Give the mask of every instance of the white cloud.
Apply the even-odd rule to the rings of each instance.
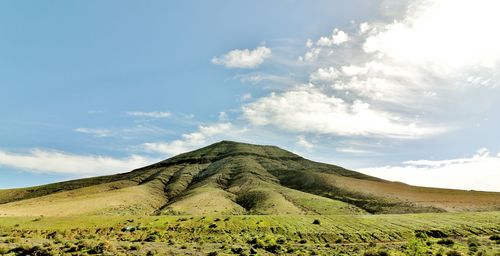
[[[209,142],[213,142],[216,138],[217,135],[223,135],[228,136],[232,133],[235,132],[232,123],[228,122],[223,122],[205,126],[199,126],[197,132],[183,134],[181,139],[176,140],[169,142],[159,142],[147,143],[143,144],[143,148],[148,151],[163,154],[170,155],[174,155],[186,152],[200,147],[205,145]]]
[[[0,165],[34,172],[43,173],[68,174],[80,177],[111,174],[129,171],[133,169],[145,166],[154,162],[156,160],[134,155],[124,158],[114,158],[105,156],[89,155],[79,155],[67,153],[59,151],[49,150],[35,149],[26,154],[13,153],[0,150]]]
[[[239,79],[242,82],[247,83],[258,84],[264,82],[270,83],[285,84],[293,83],[293,79],[289,76],[275,75],[263,73],[250,73],[248,74],[241,74],[234,76],[235,79]]]
[[[241,97],[240,97],[242,101],[247,101],[252,99],[253,97],[251,93],[243,93],[245,94],[241,95]]]
[[[339,71],[337,70],[333,67],[328,67],[330,68],[320,68],[318,69],[314,72],[310,74],[310,80],[313,82],[320,81],[320,82],[324,81],[329,82],[334,82],[339,76]]]
[[[299,57],[299,61],[313,62],[313,61],[317,60],[321,52],[321,49],[319,48],[312,48],[307,52],[305,53],[303,57],[301,56]]]
[[[219,121],[228,121],[228,116],[226,112],[219,112],[219,113],[218,117]]]
[[[329,37],[321,37],[316,43],[317,46],[324,47],[330,47],[336,45],[340,45],[346,43],[349,39],[349,38],[348,34],[343,31],[336,28],[333,31],[332,35]]]
[[[125,138],[130,139],[128,138],[133,138],[146,135],[162,135],[168,133],[169,131],[159,127],[152,125],[143,125],[142,124],[131,127],[116,129],[111,129],[89,128],[77,128],[72,131],[77,132],[91,135],[95,137],[112,137],[110,136]]]
[[[370,175],[393,181],[398,181],[407,183],[412,185],[472,190],[496,191],[500,191],[500,155],[495,156],[491,156],[487,149],[481,149],[474,156],[467,158],[459,158],[455,159],[434,161],[435,160],[428,160],[406,161],[400,166],[387,166],[361,169],[360,172]]]
[[[362,154],[373,153],[373,152],[368,150],[358,149],[350,147],[338,147],[337,146],[336,151],[341,153],[356,154]]]
[[[500,19],[498,12],[500,8],[500,2],[492,0],[464,1],[443,0],[433,1],[415,1],[410,7],[406,17],[402,20],[379,28],[381,32],[368,37],[364,45],[365,52],[377,53],[402,62],[431,67],[442,72],[454,72],[463,68],[480,67],[494,68],[500,60],[500,34],[496,32]]]
[[[310,149],[314,148],[314,144],[308,141],[303,135],[299,135],[298,137],[297,135],[297,145],[306,149],[307,150],[312,150]]]
[[[314,44],[314,42],[310,39],[309,38],[306,42],[306,46],[307,48],[311,48]]]
[[[243,116],[253,124],[259,126],[272,125],[284,130],[296,132],[307,132],[346,136],[375,136],[397,138],[419,138],[444,132],[447,128],[420,125],[390,113],[373,109],[369,104],[358,100],[350,103],[340,98],[328,95],[313,85],[295,88],[297,89],[279,94],[273,93],[254,102],[243,106]]]
[[[266,58],[271,57],[272,53],[271,49],[264,46],[260,46],[253,50],[245,49],[241,50],[239,49],[233,50],[219,57],[212,58],[211,62],[218,65],[222,65],[228,68],[255,68],[262,64]]]
[[[169,112],[163,112],[159,111],[147,112],[134,111],[126,112],[128,113],[126,114],[130,116],[141,117],[153,118],[157,119],[162,118],[167,118],[171,116],[171,113]]]
[[[306,42],[306,51],[297,64],[309,78],[309,82],[316,88],[316,92],[293,89],[277,94],[272,94],[243,107],[244,116],[255,125],[271,125],[289,131],[350,136],[381,136],[395,138],[419,138],[451,130],[461,117],[456,107],[473,111],[475,105],[465,106],[472,102],[466,90],[483,87],[496,88],[500,83],[500,47],[500,34],[496,32],[500,17],[496,12],[500,6],[500,1],[482,0],[472,2],[447,0],[412,0],[408,8],[396,8],[406,12],[400,18],[390,23],[374,22],[364,22],[359,25],[357,33],[348,34],[338,29],[331,34]],[[456,101],[466,97],[469,101]],[[443,117],[442,112],[450,112]],[[347,47],[336,47],[343,44]]]
[[[106,129],[102,129],[84,128],[77,128],[73,130],[73,131],[81,133],[88,134],[92,135],[96,137],[107,137],[112,135],[114,133],[110,130]]]
[[[359,32],[362,34],[364,34],[370,31],[371,30],[371,26],[366,22],[364,22],[360,24],[359,28]]]

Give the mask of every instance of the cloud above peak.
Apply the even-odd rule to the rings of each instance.
[[[154,142],[144,143],[142,146],[146,151],[159,154],[174,155],[186,152],[200,147],[205,145],[210,142],[213,142],[217,140],[217,136],[223,135],[227,136],[233,133],[238,133],[238,128],[235,128],[231,122],[221,122],[208,125],[200,125],[197,131],[183,134],[180,139],[175,140],[168,142]]]
[[[500,16],[495,13],[500,4],[495,1],[482,0],[473,2],[445,0],[412,0],[397,20],[390,22],[364,22],[356,25],[353,32],[336,28],[329,34],[305,41],[305,48],[294,51],[301,57],[291,60],[288,67],[295,76],[308,79],[300,82],[291,82],[276,93],[270,93],[242,106],[242,116],[254,126],[266,126],[289,132],[346,137],[372,137],[394,139],[414,139],[437,135],[457,129],[464,111],[474,112],[476,105],[472,100],[465,101],[456,99],[469,98],[468,94],[475,90],[497,87],[500,82],[500,74],[497,70],[500,65],[500,36],[495,27],[500,21]],[[494,97],[483,99],[485,104],[495,102]],[[277,74],[266,74],[275,78]],[[307,86],[296,86],[306,82]]]
[[[251,50],[247,49],[242,50],[238,49],[233,50],[221,56],[212,58],[211,63],[218,65],[222,65],[228,68],[242,68],[249,69],[256,68],[262,64],[263,64],[265,60],[271,57],[272,53],[271,49],[264,46],[260,46],[255,49]]]
[[[408,139],[424,137],[444,132],[448,128],[422,125],[418,125],[414,122],[394,114],[372,108],[368,103],[358,100],[350,102],[329,94],[314,86],[310,85],[298,87],[293,90],[282,93],[274,93],[242,107],[243,115],[251,124],[258,126],[272,125],[281,129],[294,132],[306,132],[320,134],[346,136],[369,136]]]
[[[490,68],[496,66],[500,60],[500,35],[496,32],[500,19],[497,12],[500,7],[500,2],[491,0],[465,1],[443,0],[433,1],[414,1],[409,7],[406,17],[402,20],[378,27],[378,32],[369,36],[362,48],[368,53],[376,53],[399,61],[421,65],[430,65],[443,71],[449,71],[476,66]]]

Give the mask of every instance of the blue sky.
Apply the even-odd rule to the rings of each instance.
[[[123,172],[225,139],[262,144],[274,144],[315,160],[333,163],[381,177],[417,185],[499,191],[500,168],[499,101],[500,38],[494,26],[499,18],[492,12],[498,4],[487,0],[456,4],[448,0],[422,1],[291,1],[146,1],[54,1],[47,3],[36,1],[3,1],[0,8],[0,188],[27,186],[75,178]]]

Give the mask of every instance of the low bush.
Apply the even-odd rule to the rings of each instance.
[[[447,254],[445,255],[450,256],[459,256],[463,255],[459,252],[455,250],[454,250],[447,252]]]
[[[364,253],[364,256],[387,256],[391,255],[387,252],[382,250],[378,251],[368,251]]]
[[[437,240],[437,244],[449,246],[453,245],[455,242],[453,240],[449,239],[442,239],[438,241]]]

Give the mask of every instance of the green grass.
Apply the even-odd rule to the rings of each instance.
[[[42,243],[51,243],[54,251],[63,251],[67,249],[58,246],[72,246],[86,241],[98,247],[100,243],[106,242],[118,252],[146,253],[146,251],[207,254],[213,251],[230,254],[240,250],[249,253],[251,249],[262,254],[277,252],[295,254],[316,252],[326,255],[342,251],[350,255],[354,254],[375,253],[381,250],[389,252],[393,255],[402,255],[410,250],[439,251],[447,252],[455,250],[465,255],[471,250],[483,250],[489,253],[500,250],[500,246],[488,237],[500,234],[500,212],[485,212],[481,213],[442,213],[391,215],[327,215],[320,216],[306,215],[254,215],[232,216],[151,216],[144,217],[132,216],[28,217],[0,217],[0,247],[33,246]],[[439,242],[444,239],[450,240],[453,244]],[[129,251],[131,246],[141,247],[137,250]]]

